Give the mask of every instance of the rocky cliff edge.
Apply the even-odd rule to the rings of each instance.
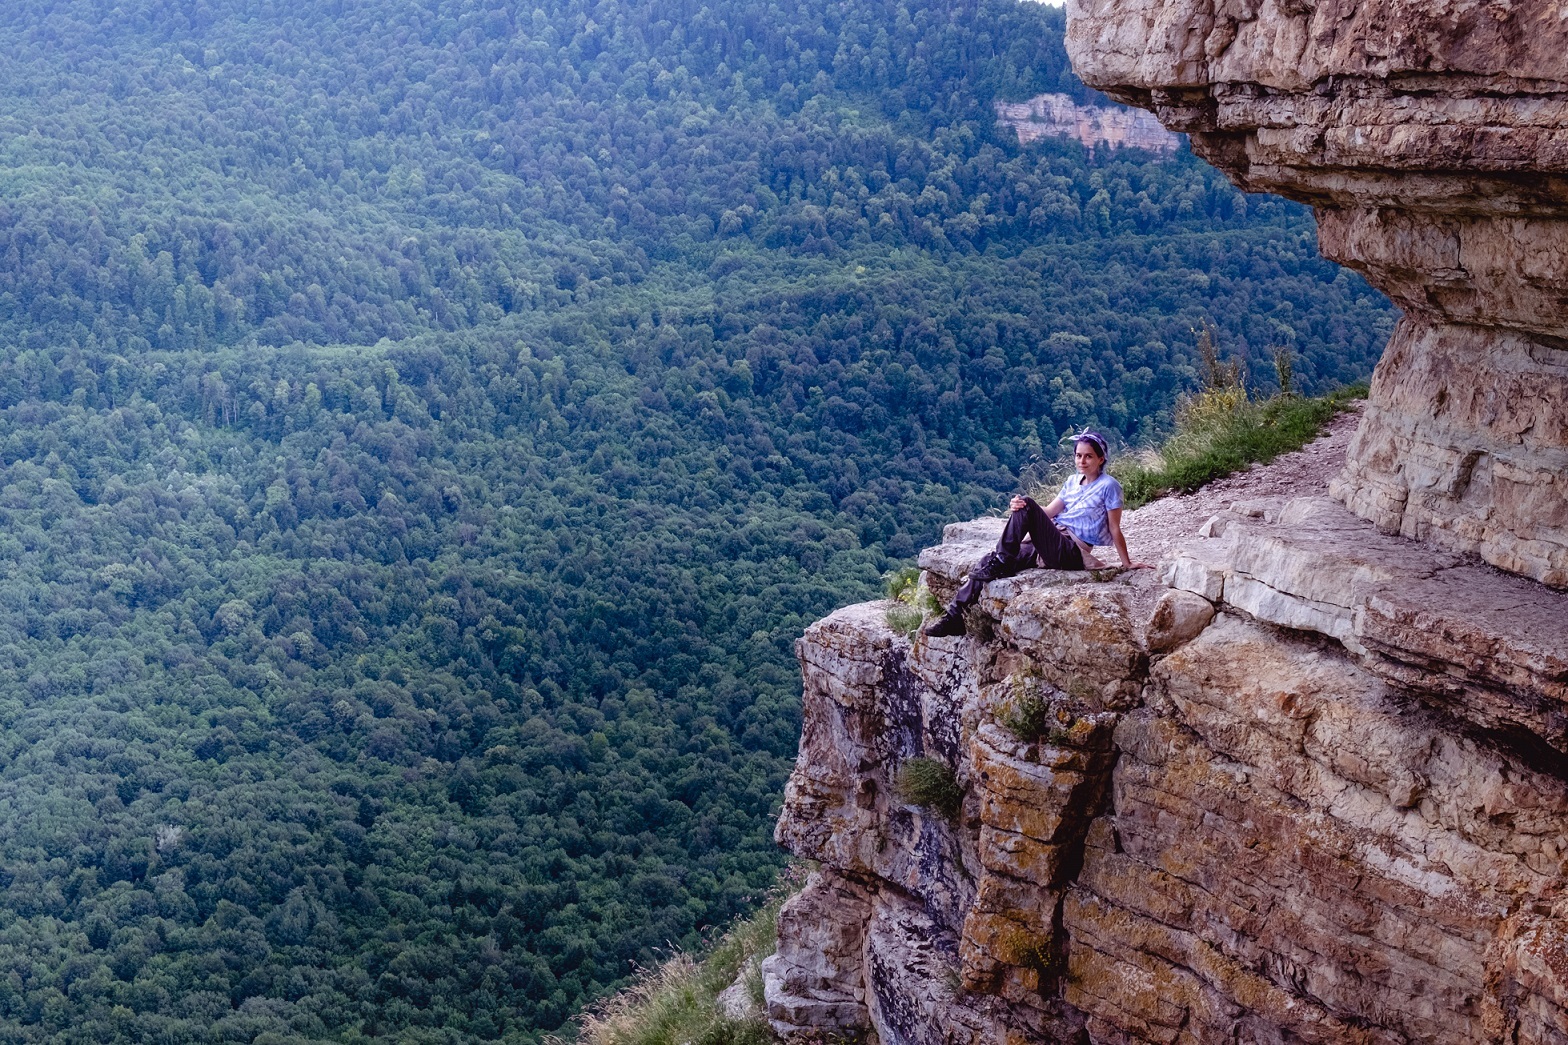
[[[1126,517],[1135,548],[1156,544],[1157,519],[1203,519],[1192,538],[1172,543],[1159,569],[1110,576],[1036,571],[989,585],[964,638],[907,640],[888,628],[885,602],[846,607],[810,628],[797,646],[805,683],[804,732],[776,838],[821,867],[780,917],[780,952],[765,965],[769,1018],[785,1039],[937,1043],[1105,1042],[1568,1043],[1568,595],[1445,551],[1386,534],[1289,474],[1302,458],[1343,457],[1345,431],[1297,456],[1176,505],[1156,504]],[[1001,519],[955,525],[920,559],[932,589],[944,596],[995,539]],[[898,786],[900,768],[917,758],[940,761],[963,791],[953,814],[912,803]]]
[[[963,638],[907,641],[888,628],[882,603],[846,608],[811,627],[797,645],[805,683],[804,734],[776,837],[821,868],[780,918],[780,949],[765,970],[770,1018],[786,1038],[871,1038],[890,1043],[1568,1043],[1568,315],[1568,7],[1536,0],[1069,0],[1068,46],[1081,77],[1120,100],[1146,108],[1247,189],[1279,192],[1315,206],[1324,253],[1362,271],[1404,310],[1335,479],[1262,485],[1198,512],[1154,505],[1126,520],[1141,555],[1149,511],[1188,518],[1191,539],[1169,543],[1158,574],[1078,575],[1038,571],[989,585]],[[920,559],[931,589],[944,596],[996,538],[1000,519],[956,525]],[[949,772],[963,802],[917,805],[898,775],[918,758]]]

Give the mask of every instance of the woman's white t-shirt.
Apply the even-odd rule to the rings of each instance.
[[[1068,530],[1081,541],[1092,546],[1110,545],[1112,539],[1108,523],[1108,510],[1123,508],[1123,492],[1117,480],[1103,471],[1094,481],[1085,483],[1082,475],[1074,475],[1064,483],[1058,495],[1065,505],[1064,510],[1053,519],[1057,525]]]

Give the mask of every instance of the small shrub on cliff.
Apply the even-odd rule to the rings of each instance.
[[[893,603],[886,612],[887,624],[896,632],[906,638],[912,637],[923,621],[925,615],[938,607],[928,588],[920,583],[921,571],[916,567],[907,567],[903,569],[884,574],[887,596]]]
[[[997,722],[1019,740],[1029,743],[1043,741],[1048,744],[1057,745],[1068,743],[1072,737],[1067,729],[1058,724],[1058,716],[1053,714],[1049,705],[1041,698],[1035,695],[1030,695],[1017,702],[1004,707],[998,716]]]
[[[1008,702],[998,709],[996,722],[1019,740],[1028,743],[1042,742],[1052,745],[1061,745],[1071,742],[1070,729],[1074,721],[1072,714],[1064,708],[1055,708],[1038,687],[1037,681],[1020,675],[1014,679],[1014,693]]]
[[[1050,705],[1040,690],[1038,680],[1026,675],[1014,676],[1012,697],[998,710],[996,721],[1022,742],[1033,742],[1053,726]]]
[[[920,572],[918,567],[911,566],[887,572],[883,576],[887,598],[897,601],[910,601],[912,594],[919,584]]]
[[[905,762],[898,772],[895,783],[897,793],[904,801],[930,809],[951,820],[956,819],[962,806],[963,790],[958,784],[952,770],[941,760],[917,756]]]

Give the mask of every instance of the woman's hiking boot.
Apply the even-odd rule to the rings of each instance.
[[[959,636],[965,634],[965,626],[961,610],[949,609],[922,629],[922,634],[928,637],[944,637]]]

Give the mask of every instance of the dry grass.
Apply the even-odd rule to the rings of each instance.
[[[762,987],[759,965],[776,947],[778,910],[804,882],[804,871],[794,868],[783,877],[759,912],[734,926],[703,958],[679,952],[658,966],[644,971],[632,985],[595,1005],[576,1019],[574,1039],[546,1039],[552,1045],[573,1041],[579,1045],[768,1045],[773,1039],[766,1021],[760,1014]],[[717,996],[744,974],[751,997],[758,1005],[758,1015],[743,1019],[727,1017],[718,1011]]]
[[[1283,453],[1297,450],[1316,437],[1333,417],[1366,394],[1364,386],[1353,386],[1322,397],[1306,398],[1285,394],[1262,400],[1250,400],[1243,386],[1235,385],[1205,390],[1186,399],[1178,410],[1173,435],[1162,447],[1110,465],[1110,470],[1123,485],[1126,508],[1135,508],[1173,491],[1190,492],[1255,463],[1267,463]]]
[[[909,567],[884,574],[887,597],[891,603],[886,612],[886,620],[892,630],[907,638],[912,638],[928,614],[940,609],[930,591],[921,582],[921,572],[918,567]]]

